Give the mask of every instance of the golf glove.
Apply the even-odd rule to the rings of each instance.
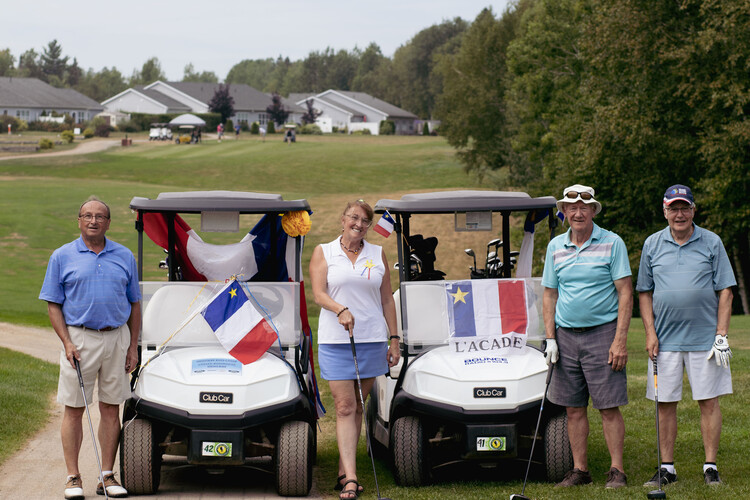
[[[559,353],[557,344],[556,339],[548,338],[545,341],[545,346],[544,350],[545,356],[545,360],[548,366],[557,362],[559,357]]]
[[[708,361],[714,356],[717,366],[724,366],[725,368],[729,366],[730,359],[732,358],[732,352],[729,346],[727,337],[722,335],[716,334],[714,343],[710,352],[707,358]]]

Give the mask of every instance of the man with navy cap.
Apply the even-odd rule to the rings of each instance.
[[[661,486],[677,481],[674,459],[674,449],[677,433],[677,404],[682,398],[683,370],[687,372],[693,399],[698,401],[701,415],[701,429],[705,454],[703,472],[705,484],[714,485],[721,483],[716,462],[722,422],[718,396],[733,393],[729,362],[732,356],[727,337],[730,321],[733,295],[730,287],[737,285],[726,251],[718,235],[693,223],[696,208],[691,188],[676,184],[666,190],[663,200],[663,212],[669,226],[648,237],[643,247],[636,289],[639,293],[640,310],[646,333],[646,349],[649,356],[648,374],[652,372],[654,360],[658,354],[660,449],[662,461],[660,469],[644,486],[657,487],[661,477]],[[653,378],[648,377],[647,398],[654,400]]]

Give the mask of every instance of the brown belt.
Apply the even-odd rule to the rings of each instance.
[[[113,326],[101,328],[102,329],[91,328],[84,325],[70,325],[68,326],[73,326],[77,328],[81,328],[86,330],[90,330],[100,332],[105,332],[114,330],[120,328],[119,326]]]

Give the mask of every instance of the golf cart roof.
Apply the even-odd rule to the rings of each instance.
[[[193,192],[169,192],[161,193],[154,199],[135,197],[130,202],[130,209],[146,212],[198,213],[212,211],[220,211],[237,212],[245,214],[255,214],[307,210],[311,209],[306,199],[284,200],[280,194],[228,191],[195,191]]]
[[[403,195],[400,200],[384,199],[378,200],[374,208],[375,212],[381,213],[387,210],[391,213],[409,213],[413,214],[426,213],[444,213],[486,211],[517,211],[556,207],[556,198],[548,196],[533,198],[526,193],[519,192],[485,191],[475,190],[450,191],[410,194]]]

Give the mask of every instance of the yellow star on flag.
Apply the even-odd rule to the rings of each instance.
[[[235,288],[231,288],[233,289],[230,289],[229,293],[232,298],[235,298],[237,293]]]
[[[459,285],[456,292],[454,293],[448,294],[454,297],[454,304],[455,304],[460,301],[466,304],[464,297],[470,293],[468,292],[462,292]]]

